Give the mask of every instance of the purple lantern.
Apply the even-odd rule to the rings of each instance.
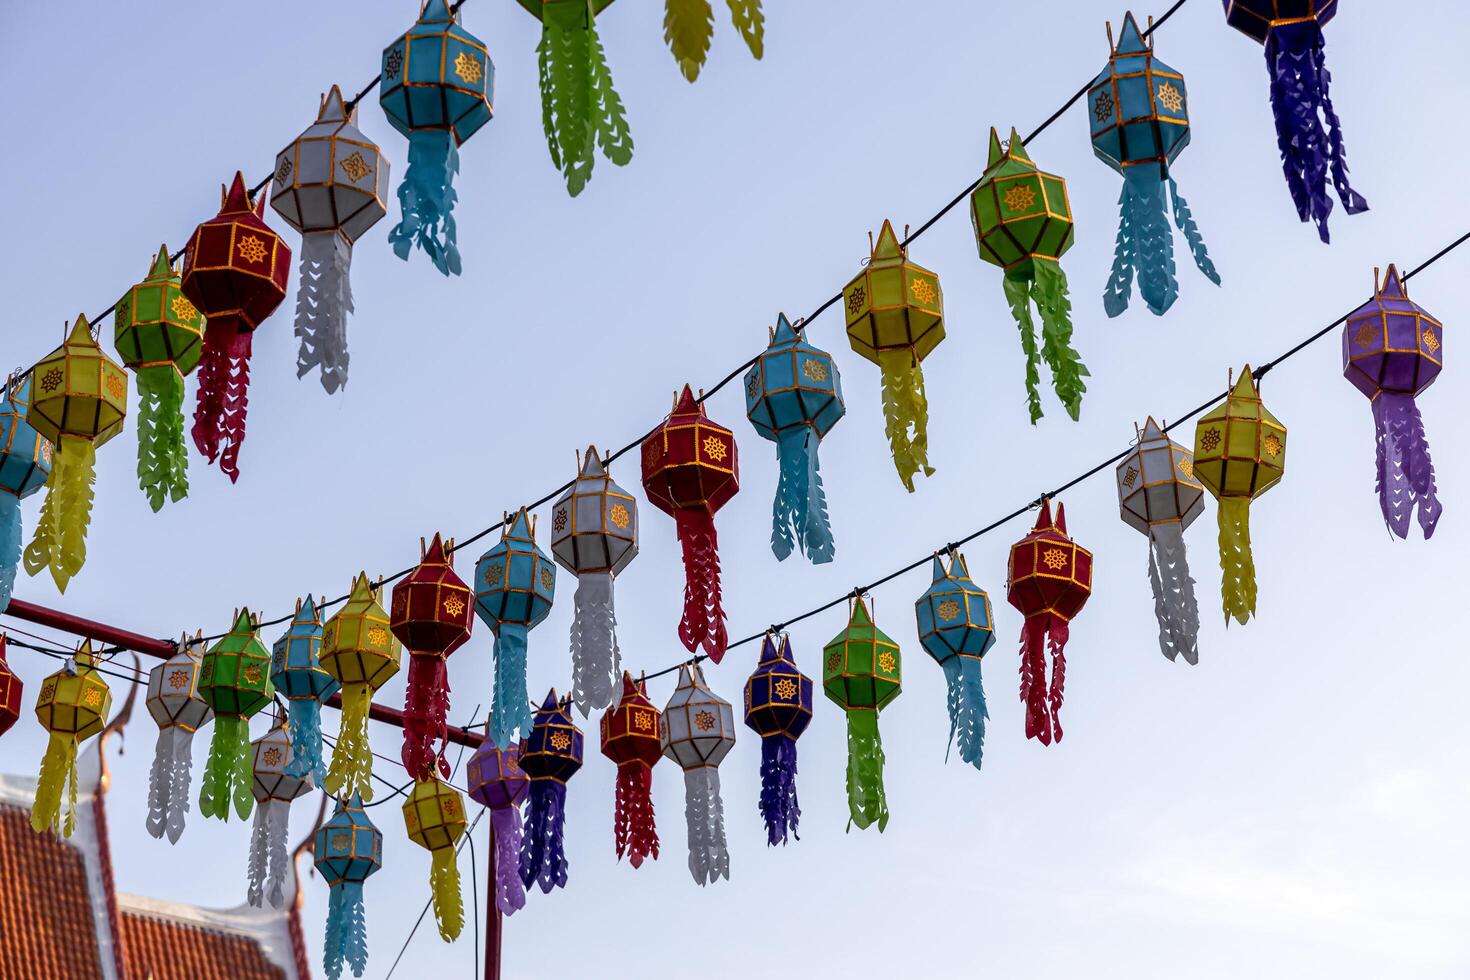
[[[813,708],[813,681],[798,669],[791,651],[789,635],[766,633],[758,665],[745,684],[744,720],[746,725],[762,736],[761,791],[759,807],[766,826],[769,845],[786,844],[789,835],[797,838],[800,810],[796,788],[797,758],[796,741],[810,724]]]
[[[1410,517],[1416,508],[1425,539],[1431,536],[1443,509],[1437,497],[1432,463],[1415,397],[1433,382],[1442,368],[1443,324],[1409,299],[1394,265],[1390,265],[1380,288],[1375,270],[1375,297],[1348,316],[1343,333],[1344,376],[1372,400],[1377,442],[1377,486],[1383,516],[1390,530],[1402,539],[1408,536]]]
[[[519,856],[522,844],[522,826],[519,806],[529,793],[529,778],[520,766],[520,745],[513,745],[499,750],[487,736],[470,761],[468,767],[468,791],[472,799],[490,808],[494,838],[496,878],[495,901],[501,913],[508,916],[525,906],[525,893],[519,870]]]
[[[553,688],[535,715],[529,733],[521,744],[519,763],[530,782],[527,821],[519,861],[521,880],[527,888],[535,881],[546,894],[556,887],[564,887],[567,881],[567,863],[564,846],[566,783],[582,767],[584,754],[584,735],[572,720],[570,698],[560,700]]]

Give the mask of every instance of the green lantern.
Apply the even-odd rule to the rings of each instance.
[[[129,289],[114,307],[115,345],[123,364],[136,372],[140,403],[137,419],[139,484],[156,513],[167,499],[176,502],[188,494],[187,457],[184,436],[184,379],[199,363],[205,318],[181,292],[179,272],[170,263],[166,245],[161,245],[146,279]]]
[[[901,655],[898,645],[875,625],[861,596],[854,602],[847,627],[824,647],[823,687],[828,698],[846,711],[848,723],[848,748],[847,781],[850,821],[863,830],[876,821],[880,832],[885,828],[889,816],[882,778],[884,759],[878,725],[878,713],[899,695],[901,688]]]
[[[203,655],[196,691],[215,713],[214,730],[200,797],[200,812],[207,817],[214,816],[227,821],[232,798],[239,819],[247,819],[252,811],[252,768],[249,739],[249,718],[272,702],[275,693],[270,677],[270,653],[257,634],[256,619],[246,607],[237,610],[232,628]]]

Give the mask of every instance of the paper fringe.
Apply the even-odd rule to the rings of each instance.
[[[415,244],[423,250],[443,275],[460,275],[462,268],[457,243],[456,223],[452,213],[458,197],[452,183],[459,170],[459,153],[453,134],[446,130],[417,130],[410,134],[409,161],[405,176],[398,189],[402,219],[389,233],[389,241],[398,257],[406,261]]]
[[[241,820],[250,817],[254,802],[251,790],[252,776],[248,724],[248,719],[233,715],[215,715],[213,733],[200,796],[200,813],[206,817],[215,817],[228,822],[232,797],[235,811]]]
[[[686,576],[683,612],[677,633],[684,646],[691,652],[702,646],[712,661],[718,665],[724,654],[728,639],[721,594],[718,539],[713,517],[708,511],[682,508],[675,511],[677,537],[681,545]]]
[[[1116,317],[1128,308],[1133,275],[1137,274],[1140,294],[1151,312],[1161,316],[1177,298],[1178,287],[1175,271],[1172,231],[1169,225],[1163,180],[1155,168],[1145,165],[1127,168],[1120,198],[1120,221],[1113,266],[1104,296],[1104,306],[1108,317]]]
[[[504,749],[516,741],[518,732],[522,737],[529,735],[534,721],[530,708],[526,677],[528,629],[521,623],[501,622],[495,632],[494,653],[495,671],[490,736],[497,748]]]
[[[342,705],[338,737],[323,787],[333,797],[349,797],[356,792],[364,802],[372,800],[372,761],[367,730],[368,713],[373,692],[367,684],[342,684],[341,693]]]
[[[795,740],[784,734],[765,735],[762,740],[761,789],[759,808],[766,827],[769,845],[786,844],[789,836],[799,840],[798,828],[801,813],[796,789],[797,761],[797,748]]]
[[[1149,534],[1149,574],[1159,632],[1159,644],[1162,653],[1173,662],[1181,653],[1188,664],[1198,664],[1199,615],[1193,580],[1190,574],[1181,523],[1174,522],[1151,527]]]
[[[235,317],[227,316],[209,320],[205,330],[202,353],[198,368],[198,387],[191,435],[197,449],[213,463],[218,460],[220,468],[234,483],[239,477],[238,456],[245,437],[250,365],[253,331],[243,330]]]
[[[1222,598],[1226,624],[1233,618],[1243,626],[1255,614],[1257,590],[1249,530],[1249,498],[1237,497],[1224,497],[1218,501],[1218,516],[1220,559],[1222,570]]]
[[[1434,470],[1420,413],[1412,394],[1384,391],[1372,401],[1375,423],[1377,455],[1377,489],[1382,513],[1389,530],[1401,539],[1407,539],[1411,517],[1417,509],[1418,522],[1426,540],[1432,536],[1444,508],[1438,498]]]
[[[341,975],[343,963],[349,964],[355,977],[361,977],[366,967],[368,956],[362,881],[342,881],[331,888],[324,944],[323,967],[330,980],[337,980]]]
[[[978,657],[952,656],[942,664],[946,678],[948,693],[948,711],[951,724],[949,742],[954,742],[957,735],[961,759],[978,770],[982,768],[983,746],[988,713],[983,690],[981,661]]]
[[[1090,374],[1071,342],[1073,327],[1070,316],[1067,277],[1057,262],[1033,257],[1030,278],[1008,275],[1003,280],[1004,292],[1019,330],[1026,361],[1026,381],[1028,411],[1033,425],[1043,417],[1039,393],[1039,363],[1044,358],[1052,375],[1054,391],[1073,421],[1080,417],[1081,398],[1087,388],[1083,378]],[[1034,302],[1042,318],[1042,343],[1038,351],[1035,324],[1029,307]]]
[[[496,862],[495,901],[502,915],[509,916],[525,906],[524,886],[520,878],[519,857],[522,845],[522,830],[520,813],[516,807],[494,808],[491,812]]]
[[[813,564],[830,563],[836,554],[820,472],[819,453],[820,437],[811,426],[803,425],[780,433],[777,444],[779,479],[773,504],[772,551],[779,561],[787,558],[797,544]]]
[[[686,810],[689,855],[688,866],[694,881],[701,886],[712,883],[719,878],[730,879],[729,856],[723,817],[723,808],[718,767],[703,766],[685,770]]]
[[[447,714],[451,700],[446,661],[439,656],[411,655],[405,699],[404,722],[404,737],[401,753],[402,762],[409,775],[416,779],[430,779],[436,764],[445,779],[450,775],[448,764],[436,751],[436,742],[442,744],[447,738]]]
[[[464,919],[460,877],[457,866],[457,851],[453,845],[432,850],[431,880],[432,902],[439,933],[445,942],[452,942],[457,939],[463,929]]]
[[[710,0],[667,0],[663,25],[665,39],[685,79],[693,84],[706,61],[713,35],[713,13]]]
[[[136,373],[139,402],[137,416],[139,485],[147,497],[153,511],[158,512],[167,500],[178,502],[188,494],[188,464],[182,412],[185,391],[183,377],[173,363],[140,367]]]
[[[570,633],[570,647],[572,662],[572,694],[574,703],[586,718],[594,710],[600,711],[612,704],[621,670],[620,648],[617,641],[614,602],[614,576],[610,573],[585,573],[578,576],[574,602],[574,617]]]
[[[731,13],[732,22],[755,59],[760,60],[763,55],[764,17],[760,0],[726,0]]]
[[[269,901],[271,907],[279,909],[284,905],[284,884],[289,858],[286,845],[287,840],[290,803],[273,799],[260,802],[255,813],[250,846],[248,902],[251,906],[262,907],[263,901]]]
[[[568,879],[564,843],[565,805],[566,787],[564,783],[548,779],[531,780],[529,791],[529,808],[523,834],[519,863],[520,875],[524,886],[529,888],[534,881],[548,894],[556,887],[564,887]]]
[[[350,280],[352,245],[338,230],[304,233],[299,279],[294,335],[300,340],[297,362],[298,379],[319,368],[321,385],[330,395],[346,385],[350,357],[347,348],[347,315],[354,311]]]
[[[35,576],[43,568],[49,568],[59,591],[64,592],[71,578],[81,571],[86,557],[86,535],[90,522],[95,474],[95,444],[82,437],[63,433],[53,457],[53,467],[48,480],[46,493],[32,540],[23,553],[22,560],[28,575]]]
[[[871,709],[848,709],[847,714],[848,750],[846,777],[850,817],[848,831],[854,823],[862,830],[875,823],[881,833],[886,827],[889,815],[883,780],[883,769],[885,758],[878,727],[878,711]]]
[[[1221,281],[1219,274],[1208,254],[1204,241],[1187,203],[1178,189],[1177,183],[1171,175],[1168,181],[1175,223],[1185,238],[1197,268],[1207,278],[1218,286]]]
[[[1021,642],[1020,697],[1026,708],[1025,728],[1027,738],[1036,738],[1046,745],[1062,740],[1063,731],[1059,715],[1064,695],[1065,669],[1065,645],[1069,637],[1069,625],[1067,621],[1049,612],[1026,618],[1022,629]],[[1046,654],[1049,648],[1052,658],[1052,675],[1049,688],[1046,673]]]
[[[70,735],[51,732],[41,766],[34,801],[30,813],[30,825],[38,834],[52,829],[68,839],[75,829],[77,739]],[[64,819],[62,815],[62,799],[64,792],[68,797],[68,805]]]
[[[619,766],[616,780],[614,826],[616,850],[619,860],[626,855],[634,869],[640,867],[645,858],[657,859],[659,854],[659,840],[656,828],[654,805],[651,796],[651,767],[641,762],[631,762]]]
[[[553,164],[563,173],[569,194],[575,198],[585,187],[592,174],[596,147],[614,164],[622,166],[631,161],[633,144],[622,101],[616,92],[589,2],[584,17],[579,9],[574,20],[564,23],[553,16],[545,18],[538,54],[543,126]]]
[[[159,731],[150,777],[149,810],[145,823],[148,834],[159,840],[166,835],[171,844],[176,844],[182,835],[189,803],[192,763],[192,744],[194,733],[174,725]]]
[[[310,776],[314,785],[320,787],[324,784],[326,769],[323,757],[320,718],[321,703],[314,697],[292,699],[288,700],[288,725],[292,746],[291,757],[284,768],[285,774],[298,779]]]
[[[15,578],[21,558],[23,531],[19,498],[10,493],[0,493],[0,614],[6,610],[12,597]]]
[[[914,492],[913,478],[921,469],[925,476],[932,476],[935,471],[928,463],[927,448],[927,425],[928,415],[922,370],[912,351],[903,349],[878,351],[886,432],[895,466],[904,485],[909,492]]]

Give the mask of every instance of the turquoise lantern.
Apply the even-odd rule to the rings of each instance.
[[[49,479],[53,455],[53,446],[25,420],[29,404],[31,379],[29,375],[11,376],[6,383],[0,403],[0,613],[8,607],[21,554],[22,532],[19,501],[41,489]]]
[[[987,710],[983,690],[981,667],[982,658],[994,643],[993,614],[988,594],[971,580],[964,557],[956,551],[951,551],[949,569],[945,569],[942,558],[936,555],[933,561],[933,583],[915,603],[918,634],[922,645],[944,670],[948,689],[948,709],[951,725],[949,740],[953,742],[957,735],[961,758],[976,768],[981,768]]]
[[[289,727],[292,746],[291,758],[285,769],[286,775],[300,779],[309,774],[317,787],[322,786],[326,774],[321,745],[320,704],[340,689],[340,683],[320,665],[319,658],[323,632],[321,617],[312,596],[308,595],[304,601],[298,599],[295,613],[287,630],[272,646],[271,678],[277,692],[285,696],[289,703]]]
[[[441,273],[458,275],[462,271],[452,210],[457,197],[452,181],[459,168],[458,147],[492,118],[493,66],[486,45],[459,25],[459,12],[451,13],[444,0],[428,0],[415,26],[383,50],[379,103],[393,127],[410,139],[408,166],[398,192],[403,217],[388,235],[396,255],[406,260],[415,243],[425,251]]]
[[[475,576],[475,612],[494,632],[495,677],[490,737],[498,749],[511,745],[518,731],[523,738],[531,732],[532,718],[526,686],[526,660],[529,629],[544,621],[553,603],[556,579],[555,563],[535,544],[535,525],[523,506],[512,520],[505,514],[501,541],[482,555],[477,564]]]
[[[348,800],[338,799],[333,816],[317,830],[314,840],[315,867],[323,876],[331,891],[324,943],[324,970],[332,980],[338,980],[344,962],[350,965],[355,976],[361,977],[367,964],[367,947],[362,883],[382,866],[382,834],[366,815],[360,796],[354,793]]]
[[[777,444],[780,475],[773,506],[772,551],[782,561],[798,546],[815,563],[832,562],[835,550],[819,468],[818,449],[821,440],[845,413],[839,373],[831,355],[809,344],[799,336],[783,313],[771,334],[768,349],[756,359],[744,379],[747,415],[760,436]]]
[[[1116,44],[1108,25],[1111,53],[1108,65],[1091,83],[1087,96],[1092,145],[1096,156],[1125,177],[1113,266],[1103,299],[1107,316],[1116,317],[1128,307],[1135,271],[1140,294],[1151,312],[1161,316],[1177,298],[1172,229],[1169,225],[1169,205],[1172,200],[1173,219],[1186,239],[1198,269],[1217,286],[1221,282],[1188,206],[1171,174],[1171,167],[1190,139],[1186,88],[1181,74],[1154,56],[1151,40],[1146,42],[1131,13],[1127,14]]]

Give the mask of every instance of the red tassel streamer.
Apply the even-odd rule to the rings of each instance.
[[[245,434],[248,399],[249,371],[253,331],[241,331],[236,317],[224,317],[208,321],[198,373],[199,385],[191,435],[196,446],[212,463],[218,460],[221,469],[234,483],[239,477],[238,456]]]
[[[1038,738],[1045,746],[1062,739],[1063,731],[1059,716],[1064,697],[1065,667],[1064,649],[1069,635],[1068,621],[1047,613],[1027,618],[1022,629],[1021,644],[1020,697],[1026,708],[1025,728],[1027,738]],[[1052,671],[1050,687],[1047,682],[1046,653],[1049,646],[1052,657]]]
[[[660,844],[656,829],[654,808],[651,796],[651,768],[641,762],[630,762],[619,767],[617,776],[614,831],[618,858],[626,855],[634,868],[639,868],[646,858],[658,859]]]
[[[401,754],[402,764],[414,779],[428,779],[436,764],[443,778],[450,778],[449,764],[435,749],[436,742],[443,745],[447,738],[447,714],[450,698],[446,661],[440,657],[412,655],[410,659],[404,714],[404,738]]]
[[[691,653],[701,646],[716,665],[722,660],[728,641],[724,611],[722,607],[717,534],[712,513],[704,510],[682,509],[675,513],[677,535],[681,544],[686,574],[684,609],[678,631],[682,643]]]

